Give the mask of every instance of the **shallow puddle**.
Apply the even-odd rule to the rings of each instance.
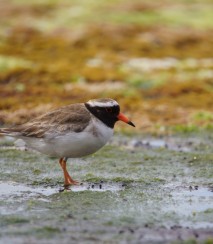
[[[181,216],[189,217],[194,218],[194,221],[198,218],[200,214],[207,214],[208,216],[208,212],[212,212],[213,210],[213,193],[211,188],[197,187],[198,186],[192,187],[191,186],[187,189],[178,189],[178,187],[175,191],[171,192],[172,197],[174,200],[172,205],[172,203],[167,206],[166,211],[167,212],[172,212]],[[210,221],[206,219],[206,223],[205,221],[193,223],[193,227],[200,228],[213,227],[213,223],[209,222]],[[181,225],[186,227],[192,225],[192,223],[188,223],[187,221],[183,221],[182,220]]]
[[[164,139],[158,138],[150,138],[146,139],[134,138],[134,139],[127,141],[129,142],[123,141],[122,140],[122,139],[119,141],[114,140],[113,143],[116,145],[121,145],[130,148],[134,149],[135,148],[139,148],[154,149],[163,148],[168,149],[172,151],[184,152],[188,152],[193,151],[194,147],[197,147],[195,146],[199,145],[199,140],[189,141],[181,141],[181,139],[175,138],[162,138]]]
[[[105,191],[110,191],[115,192],[121,190],[122,190],[126,187],[122,184],[116,183],[105,183],[102,182],[98,183],[83,183],[80,185],[73,186],[71,187],[71,191],[75,192],[82,191],[86,191],[86,190],[102,192]]]
[[[33,188],[35,187],[26,186],[22,184],[19,184],[15,182],[0,182],[0,197],[3,198],[11,196],[19,196],[23,195],[28,196],[34,196],[40,194],[45,196],[49,196],[58,192],[57,189],[51,188],[49,187],[45,188],[39,187]]]
[[[56,187],[50,188],[52,187],[34,187],[28,186],[14,182],[0,182],[0,196],[1,198],[5,198],[11,196],[21,196],[30,197],[38,195],[48,196],[64,191],[63,187],[60,189]],[[97,192],[110,191],[114,192],[117,191],[125,189],[123,184],[111,183],[105,183],[102,182],[98,183],[82,183],[79,185],[71,186],[69,190],[73,192],[88,191],[99,191]]]

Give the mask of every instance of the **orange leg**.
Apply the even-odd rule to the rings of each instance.
[[[71,185],[77,185],[79,184],[78,181],[73,180],[69,174],[66,168],[66,163],[67,159],[65,158],[60,158],[59,163],[63,171],[64,175],[64,186],[65,188]]]

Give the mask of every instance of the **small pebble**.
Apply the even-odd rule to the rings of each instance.
[[[129,226],[128,230],[131,232],[129,233],[134,233],[135,231],[131,228]]]
[[[73,215],[72,214],[68,214],[67,217],[68,218],[73,218]]]
[[[197,239],[199,236],[199,234],[198,233],[194,231],[194,235]]]
[[[125,231],[124,230],[120,230],[119,233],[119,234],[123,234]]]
[[[172,230],[178,229],[181,229],[183,227],[179,225],[175,225],[170,227]]]

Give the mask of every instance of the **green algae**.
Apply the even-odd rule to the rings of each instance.
[[[14,216],[4,217],[2,215],[1,220],[1,225],[0,223],[1,227],[3,227],[13,225],[15,225],[26,224],[30,222],[31,221],[25,218],[22,218],[18,216]]]
[[[35,231],[36,236],[40,239],[41,238],[50,238],[56,235],[61,232],[60,228],[55,228],[57,227],[53,228],[52,226],[44,226],[41,228],[37,228]]]

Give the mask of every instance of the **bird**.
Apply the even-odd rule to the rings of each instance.
[[[110,98],[99,98],[97,99],[92,99],[84,103],[77,103],[64,106],[46,113],[35,118],[21,125],[19,125],[9,128],[0,128],[0,134],[13,137],[17,139],[22,139],[25,143],[27,147],[49,156],[59,158],[59,163],[62,169],[64,177],[64,186],[67,190],[72,185],[77,185],[80,183],[71,177],[67,170],[66,163],[69,158],[78,158],[89,155],[94,153],[104,146],[109,141],[113,134],[115,123],[120,120],[134,127],[136,126],[120,111],[120,106],[117,101]]]

